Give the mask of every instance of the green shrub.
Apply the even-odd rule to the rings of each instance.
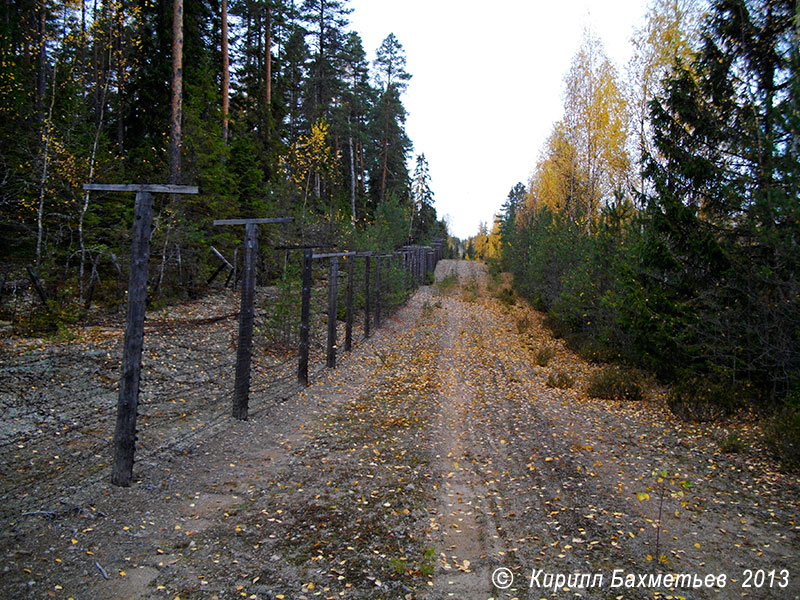
[[[516,304],[516,296],[512,288],[507,287],[503,287],[493,295],[504,305],[508,307],[512,306]]]
[[[675,384],[667,395],[667,403],[670,409],[675,415],[684,420],[699,422],[708,422],[718,420],[731,415],[741,404],[742,400],[741,389],[733,382],[719,379],[712,375],[691,376]]]
[[[574,384],[573,378],[566,372],[562,370],[557,370],[549,373],[546,382],[547,387],[562,389],[571,388]]]
[[[762,423],[766,444],[771,454],[777,458],[782,464],[791,469],[800,469],[800,406],[787,405]]]
[[[617,365],[610,365],[592,374],[588,382],[587,392],[591,397],[615,400],[624,400],[637,401],[642,399],[644,395],[643,389],[642,376],[639,372],[631,369],[625,369]]]
[[[58,297],[54,299],[48,299],[46,305],[34,305],[27,319],[22,319],[17,325],[16,329],[25,335],[66,335],[66,328],[76,323],[80,320],[82,313],[81,307],[73,298],[70,288],[64,288],[67,291],[59,292]]]

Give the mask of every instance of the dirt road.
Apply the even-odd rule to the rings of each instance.
[[[199,433],[192,447],[167,451],[135,466],[136,484],[127,490],[99,484],[64,500],[79,508],[66,513],[28,511],[4,524],[2,598],[381,598],[385,599],[592,598],[800,598],[800,526],[797,522],[800,484],[796,475],[783,474],[762,454],[756,435],[746,426],[736,431],[750,442],[742,454],[721,454],[718,443],[728,429],[684,424],[671,417],[655,389],[644,402],[627,403],[590,399],[584,392],[587,377],[598,367],[580,360],[542,326],[542,316],[520,302],[499,302],[492,294],[502,284],[488,277],[482,264],[441,260],[436,285],[423,288],[371,338],[305,390],[280,403],[250,400],[260,410],[247,422],[228,421],[205,434]],[[546,366],[536,366],[535,356],[545,345],[554,354]]]

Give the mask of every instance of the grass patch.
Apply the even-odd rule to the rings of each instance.
[[[704,376],[690,376],[675,384],[667,394],[667,405],[674,414],[683,420],[703,423],[715,421],[731,415],[742,403],[741,391],[737,385],[729,381],[716,378],[712,375]]]
[[[462,286],[462,299],[469,303],[473,303],[477,301],[479,289],[477,281],[475,279],[471,279]]]
[[[508,307],[514,306],[516,304],[517,300],[515,292],[509,287],[503,287],[496,291],[493,295],[503,306]]]
[[[518,317],[516,324],[518,333],[523,334],[527,333],[530,329],[532,325],[532,321],[529,315],[526,314]]]
[[[450,293],[458,286],[458,280],[457,276],[453,272],[442,279],[436,282],[434,286],[436,294],[445,295]]]
[[[543,367],[547,366],[556,354],[555,348],[551,345],[542,345],[534,348],[534,363],[538,366]]]
[[[626,369],[618,365],[610,365],[592,374],[587,387],[587,392],[590,397],[614,400],[638,401],[644,398],[644,392],[643,376],[637,371],[632,369]]]
[[[546,381],[546,385],[551,388],[564,389],[571,388],[574,384],[573,378],[566,372],[559,369],[549,373]]]
[[[739,437],[737,433],[730,433],[718,443],[721,452],[728,454],[734,454],[743,452],[747,446],[746,442]]]

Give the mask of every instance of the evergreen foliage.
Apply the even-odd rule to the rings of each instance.
[[[514,272],[517,289],[550,315],[558,332],[573,338],[587,355],[603,359],[616,358],[642,365],[680,384],[671,403],[675,411],[699,420],[728,413],[745,401],[764,407],[796,396],[800,385],[800,183],[799,171],[800,41],[797,34],[796,5],[792,0],[716,0],[700,29],[700,41],[692,50],[672,39],[671,62],[657,91],[650,90],[648,126],[637,124],[642,161],[628,186],[608,186],[593,216],[591,205],[575,199],[588,196],[587,160],[569,148],[569,126],[558,124],[527,190],[515,187],[498,218],[502,262]]]
[[[406,133],[402,94],[409,79],[403,48],[393,34],[387,37],[370,66],[358,33],[349,29],[347,0],[228,0],[230,84],[228,113],[223,115],[223,56],[221,3],[209,0],[183,0],[183,36],[181,182],[201,186],[201,194],[174,200],[157,196],[151,252],[154,296],[196,292],[219,264],[210,251],[211,244],[231,256],[238,240],[232,231],[213,227],[212,220],[237,216],[294,215],[295,224],[285,230],[284,240],[341,245],[383,231],[381,238],[402,246],[413,222],[412,238],[426,241],[444,232],[429,201],[413,206],[407,164],[412,145]],[[6,257],[5,279],[23,280],[25,264],[33,264],[48,288],[72,285],[77,301],[83,300],[95,257],[101,280],[118,279],[115,264],[125,273],[133,200],[118,194],[83,193],[84,182],[167,182],[172,60],[173,2],[129,2],[107,0],[93,4],[81,2],[6,2],[0,9],[0,247]]]

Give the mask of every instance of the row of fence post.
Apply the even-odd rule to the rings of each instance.
[[[124,345],[114,441],[114,457],[111,480],[114,485],[127,486],[131,483],[135,452],[136,424],[143,344],[150,239],[153,215],[153,193],[184,194],[197,194],[199,190],[194,186],[151,184],[84,184],[84,190],[93,191],[136,193],[132,237],[131,260]],[[370,336],[370,285],[371,257],[376,260],[375,326],[380,327],[382,315],[382,259],[402,255],[404,270],[418,287],[442,256],[442,239],[436,239],[433,247],[407,246],[390,255],[356,252],[334,253],[314,255],[312,248],[303,248],[302,294],[298,370],[298,381],[304,385],[308,385],[309,327],[313,259],[329,257],[328,321],[327,366],[335,369],[338,296],[338,257],[348,257],[348,278],[345,341],[345,351],[352,350],[354,263],[356,257],[365,257],[365,338]],[[232,415],[238,419],[247,419],[248,411],[255,295],[257,243],[257,225],[293,221],[290,217],[214,220],[215,225],[245,225],[244,260],[234,393]],[[235,261],[232,266],[214,249],[215,254],[235,272]],[[219,268],[209,281],[217,276]]]
[[[381,327],[388,297],[391,291],[390,281],[392,261],[401,259],[402,283],[411,289],[423,284],[442,256],[442,240],[437,238],[432,246],[405,246],[390,254],[366,252],[339,252],[314,254],[312,249],[304,249],[302,274],[300,330],[297,379],[302,385],[308,385],[312,276],[314,260],[329,259],[326,358],[326,367],[336,368],[338,344],[337,345],[339,257],[347,259],[347,277],[344,350],[349,352],[352,348],[354,312],[355,259],[364,258],[364,338],[372,334],[372,318],[376,329]],[[374,290],[372,282],[372,267],[374,261]]]

